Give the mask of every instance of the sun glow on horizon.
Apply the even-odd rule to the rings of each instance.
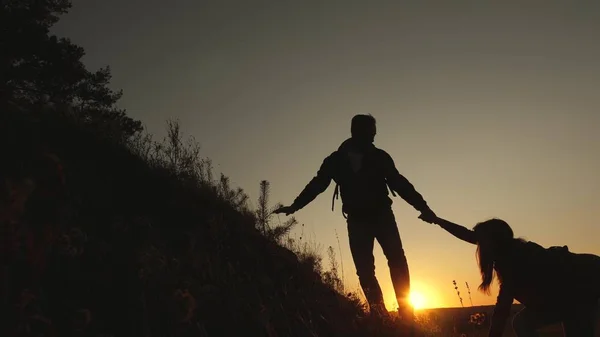
[[[436,288],[431,286],[427,283],[416,281],[411,285],[411,289],[408,298],[408,304],[416,311],[444,307],[444,297],[440,295]],[[398,310],[398,300],[396,299],[394,290],[384,288],[386,307],[388,310],[393,312]]]
[[[415,310],[419,310],[424,309],[427,303],[426,298],[419,292],[411,291],[409,298],[410,303]]]

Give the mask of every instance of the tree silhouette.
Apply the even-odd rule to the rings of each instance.
[[[0,83],[0,103],[25,109],[33,105],[55,106],[68,110],[82,121],[100,127],[116,127],[121,134],[128,137],[143,129],[141,123],[125,115],[125,110],[117,108],[116,104],[122,95],[122,91],[113,91],[108,86],[111,79],[110,67],[105,67],[93,72],[89,71],[81,61],[85,53],[83,48],[73,43],[67,38],[59,38],[49,33],[49,29],[59,20],[60,15],[67,13],[72,4],[67,0],[4,0],[0,8]]]
[[[293,228],[298,223],[295,217],[291,217],[283,223],[279,223],[278,225],[272,225],[271,221],[274,210],[282,206],[281,203],[276,204],[274,208],[269,206],[270,183],[266,180],[260,181],[260,192],[258,202],[258,206],[255,212],[257,229],[265,236],[275,241],[280,242]]]

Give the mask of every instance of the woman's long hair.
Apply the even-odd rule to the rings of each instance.
[[[495,266],[500,253],[506,245],[514,239],[514,235],[510,226],[503,220],[494,218],[477,224],[473,229],[477,238],[477,250],[476,254],[482,280],[481,284],[479,285],[478,289],[486,294],[490,294],[490,287],[496,275],[501,283],[502,281],[502,275],[496,273]]]

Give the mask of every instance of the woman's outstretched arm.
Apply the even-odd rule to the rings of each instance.
[[[478,244],[475,236],[475,232],[467,228],[444,219],[438,217],[438,218],[432,220],[432,221],[457,238],[472,244]]]

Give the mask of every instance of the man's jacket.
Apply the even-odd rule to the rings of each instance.
[[[397,193],[417,210],[421,212],[429,211],[429,207],[423,198],[406,178],[400,174],[396,168],[393,160],[389,154],[371,144],[361,144],[350,138],[342,143],[338,150],[329,155],[322,163],[316,175],[306,186],[291,205],[298,210],[304,207],[327,189],[333,179],[337,184],[334,196],[334,201],[339,189],[342,201],[342,212],[351,215],[367,215],[391,207],[392,201],[389,197],[388,188]]]

